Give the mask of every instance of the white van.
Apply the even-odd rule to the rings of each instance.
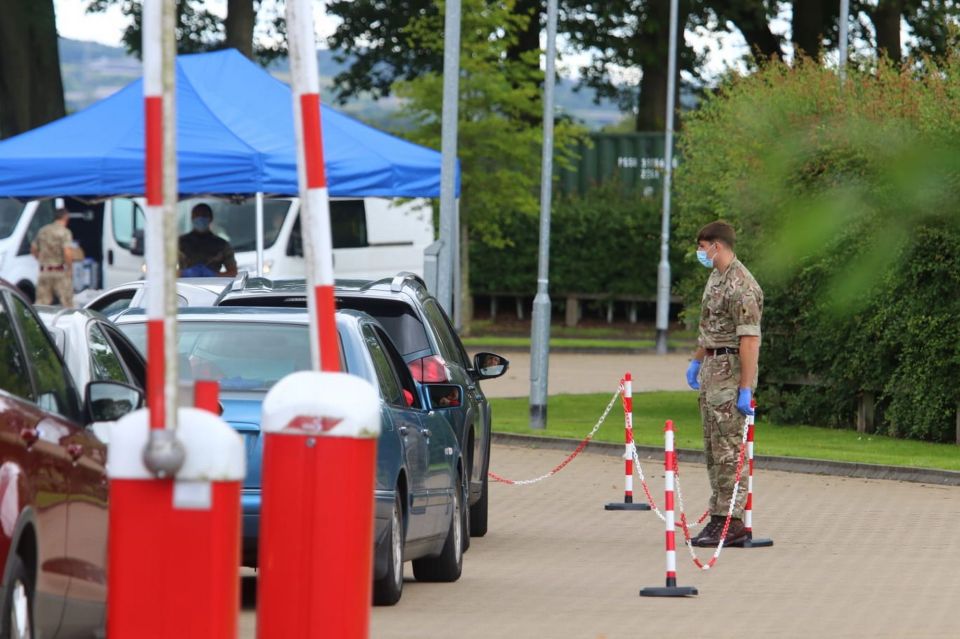
[[[346,279],[376,279],[406,270],[423,275],[424,250],[434,239],[432,208],[427,200],[391,200],[380,198],[346,199],[331,199],[331,220],[333,235],[335,276]],[[142,237],[145,226],[143,198],[113,198],[93,205],[67,198],[66,205],[71,211],[70,228],[87,258],[75,275],[75,288],[110,288],[143,277]],[[39,229],[53,219],[54,199],[24,202],[0,197],[0,276],[15,284],[29,296],[34,295],[39,266],[28,250]],[[264,202],[264,238],[263,275],[276,279],[304,277],[305,273],[298,198],[266,198]],[[199,202],[208,203],[214,211],[213,231],[230,241],[234,248],[239,269],[256,273],[256,244],[255,201],[253,197],[244,199],[196,198],[181,201],[178,206],[178,231],[183,234],[190,229],[190,210]]]

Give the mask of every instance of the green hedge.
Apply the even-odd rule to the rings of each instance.
[[[928,61],[898,70],[882,63],[851,70],[842,91],[835,73],[806,60],[792,68],[775,63],[748,77],[733,80],[686,120],[680,143],[685,161],[677,174],[678,236],[691,239],[702,224],[720,218],[729,220],[739,229],[738,254],[758,278],[766,293],[759,399],[772,420],[849,427],[854,424],[858,395],[865,390],[877,394],[880,432],[924,440],[954,441],[960,388],[954,379],[960,357],[956,326],[960,313],[960,184],[956,171],[956,154],[946,156],[950,171],[941,171],[937,147],[960,130],[960,60],[953,58],[936,67]],[[687,298],[689,317],[695,317],[706,272],[694,272],[677,285]],[[930,172],[917,169],[930,160]]]
[[[550,259],[550,293],[627,294],[655,296],[661,220],[661,197],[645,197],[638,191],[624,190],[617,182],[609,182],[593,189],[584,195],[563,195],[555,201],[552,213]],[[539,229],[538,217],[517,214],[504,223],[502,234],[510,245],[500,249],[475,240],[471,244],[471,288],[474,293],[535,293]]]

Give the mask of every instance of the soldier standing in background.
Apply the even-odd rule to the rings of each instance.
[[[41,228],[31,246],[31,253],[39,262],[39,273],[36,294],[36,304],[52,305],[54,292],[59,299],[60,304],[68,308],[73,308],[73,290],[72,251],[73,235],[67,227],[69,216],[68,210],[60,207],[56,211],[54,221]]]
[[[713,269],[704,290],[699,328],[698,347],[687,370],[687,380],[691,388],[700,390],[699,401],[702,420],[707,469],[712,491],[709,506],[711,519],[692,542],[699,546],[718,546],[734,487],[745,416],[754,414],[751,402],[756,386],[761,335],[760,327],[763,305],[763,292],[752,275],[734,254],[735,232],[731,225],[718,221],[706,225],[699,231],[697,257],[703,266]],[[746,482],[741,482],[727,535],[724,539],[724,545],[740,543],[747,538],[743,517],[746,494]]]

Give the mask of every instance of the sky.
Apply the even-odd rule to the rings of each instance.
[[[127,22],[118,5],[112,5],[107,12],[99,14],[87,14],[84,9],[90,0],[54,0],[56,11],[58,32],[63,37],[78,40],[93,41],[112,46],[121,46],[122,33]],[[696,31],[687,30],[685,34],[686,42],[699,52],[707,51],[706,78],[719,76],[731,67],[743,70],[742,58],[748,51],[747,44],[739,32],[716,34],[714,29],[701,28]],[[559,45],[561,53],[560,69],[567,75],[576,75],[577,67],[586,62],[587,56],[565,51],[562,41]],[[790,10],[787,4],[780,16],[773,22],[773,31],[778,34],[788,33],[790,28]],[[336,25],[333,21],[320,18],[317,25],[318,35],[321,39],[332,33]],[[207,5],[212,12],[224,15],[226,11],[226,0],[208,0]],[[322,16],[323,1],[315,0],[315,16]],[[634,72],[625,68],[621,73],[627,80]],[[273,0],[264,0],[265,5]],[[786,51],[788,59],[791,52]]]

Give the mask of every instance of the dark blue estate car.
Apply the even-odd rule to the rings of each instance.
[[[487,533],[489,499],[488,478],[493,413],[479,382],[503,376],[509,365],[507,359],[497,354],[482,352],[469,357],[456,331],[437,299],[431,295],[423,281],[414,274],[403,272],[392,278],[375,281],[336,281],[336,308],[362,311],[375,318],[384,327],[416,381],[429,386],[455,384],[465,389],[462,401],[445,403],[436,409],[446,412],[465,456],[469,490],[469,535],[481,537]],[[306,307],[306,284],[304,280],[271,280],[264,278],[248,278],[243,274],[224,288],[217,301],[216,306]]]
[[[375,543],[374,602],[389,605],[397,602],[402,594],[404,561],[412,559],[414,574],[419,581],[454,581],[460,577],[465,540],[467,483],[460,446],[445,414],[430,407],[462,399],[463,389],[458,385],[426,386],[416,382],[382,326],[365,312],[341,311],[336,315],[343,369],[372,383],[381,396],[381,433],[378,442]],[[303,309],[233,308],[183,308],[178,315],[179,374],[182,380],[211,379],[220,381],[223,418],[245,437],[248,468],[243,491],[243,564],[257,566],[260,503],[262,439],[259,428],[262,400],[271,386],[290,372],[311,369],[308,316]],[[115,321],[139,348],[145,348],[145,317],[140,309],[123,312]]]

